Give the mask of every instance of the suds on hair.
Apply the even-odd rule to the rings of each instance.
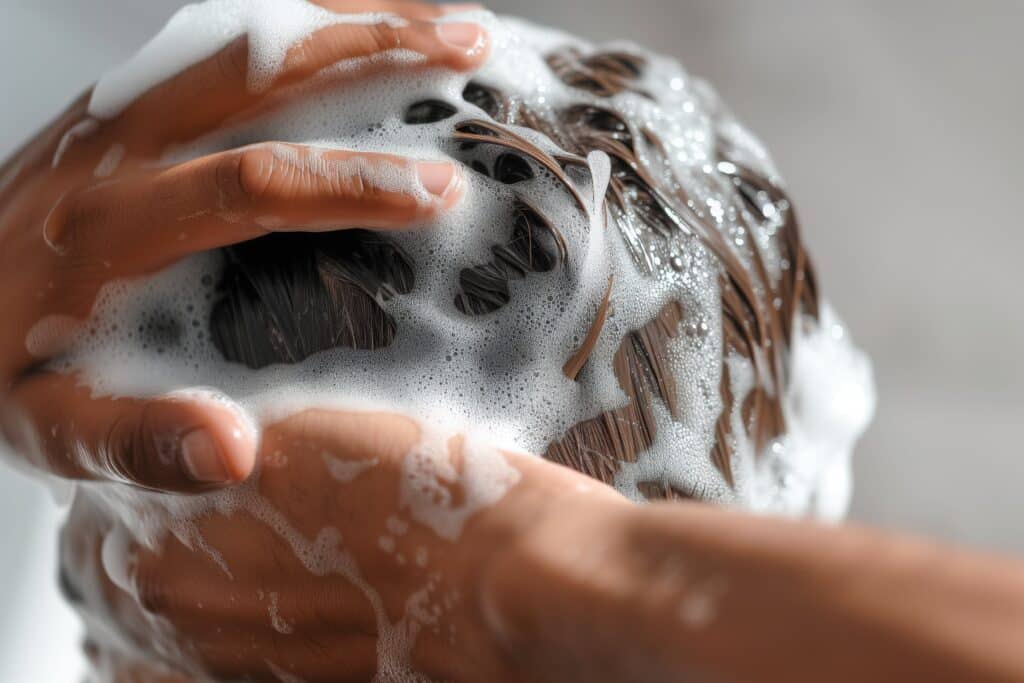
[[[438,426],[481,430],[497,443],[565,462],[611,483],[628,496],[694,496],[764,510],[800,513],[819,509],[817,491],[827,489],[833,515],[849,500],[824,478],[840,470],[871,411],[870,369],[827,304],[821,303],[790,204],[767,154],[707,85],[673,61],[622,42],[598,48],[565,33],[478,11],[464,18],[482,23],[494,40],[489,60],[473,74],[412,66],[321,91],[233,125],[223,133],[169,150],[163,162],[171,165],[244,145],[281,140],[313,146],[464,162],[465,200],[409,231],[279,234],[258,243],[194,257],[150,278],[111,287],[101,298],[88,329],[60,367],[80,372],[101,393],[148,396],[206,383],[218,386],[257,421],[273,421],[307,407],[396,410]],[[181,336],[177,344],[153,315],[162,310],[172,313]],[[410,178],[367,178],[404,194]],[[144,60],[120,74],[142,79],[152,65]],[[278,55],[280,45],[257,50]]]
[[[769,378],[770,386],[757,385],[744,399],[743,422],[758,451],[786,430],[780,401],[785,391],[791,326],[800,313],[817,316],[816,288],[810,264],[800,242],[796,220],[785,194],[767,178],[742,165],[723,140],[718,147],[718,162],[731,171],[732,189],[755,220],[767,220],[762,208],[769,202],[783,217],[776,236],[787,267],[777,285],[767,273],[757,243],[748,239],[745,252],[750,269],[716,226],[694,213],[678,179],[643,163],[634,148],[639,135],[656,154],[667,154],[656,132],[636,129],[611,108],[588,102],[553,111],[534,110],[492,88],[470,81],[462,97],[495,120],[473,119],[456,124],[454,137],[466,152],[485,144],[503,149],[490,168],[477,158],[470,163],[475,171],[509,185],[534,178],[534,166],[552,174],[584,206],[565,169],[582,166],[589,151],[600,150],[612,159],[612,175],[607,197],[616,229],[627,233],[636,219],[661,240],[678,233],[695,234],[719,260],[725,354],[738,353],[752,362],[759,376]],[[220,286],[223,295],[211,318],[215,344],[227,358],[253,367],[298,362],[312,354],[336,346],[372,349],[387,346],[399,331],[377,301],[412,290],[414,266],[384,237],[366,231],[322,235],[276,236],[228,250],[229,264]],[[670,303],[648,324],[627,334],[614,358],[614,373],[629,400],[626,406],[579,423],[549,446],[544,456],[608,483],[614,482],[619,462],[632,462],[653,443],[656,426],[651,407],[653,399],[662,401],[674,419],[680,419],[674,376],[666,356],[685,314],[679,303]],[[460,271],[455,306],[464,315],[485,316],[504,307],[510,299],[509,281],[540,276],[565,263],[569,250],[559,229],[522,195],[513,203],[513,232],[507,243],[492,246],[492,260]],[[604,99],[627,91],[650,97],[637,83],[646,65],[643,57],[622,51],[585,55],[574,48],[551,53],[546,61],[562,82]],[[716,426],[712,460],[728,482],[733,482],[730,414],[733,406],[729,368],[723,363],[720,387],[723,410]],[[411,104],[402,119],[411,126],[450,119],[456,108],[438,99]],[[511,125],[529,127],[549,137],[567,153],[557,159],[512,130]],[[644,496],[677,498],[697,495],[655,480],[639,483]],[[566,361],[566,373],[575,378],[589,355],[585,348]],[[639,266],[651,268],[644,253],[633,253]],[[606,300],[598,313],[601,325],[611,303]],[[663,158],[655,160],[658,169],[670,168]]]

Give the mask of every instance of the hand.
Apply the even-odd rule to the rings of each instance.
[[[200,680],[307,681],[424,680],[406,675],[411,671],[443,681],[523,681],[836,680],[1011,681],[1024,676],[1019,634],[1024,618],[1024,566],[1019,562],[867,530],[745,514],[691,502],[637,506],[583,475],[530,456],[483,449],[460,437],[426,439],[415,422],[395,415],[309,411],[268,427],[259,457],[264,466],[255,481],[223,494],[222,505],[196,509],[156,543],[140,544],[127,525],[163,506],[169,496],[133,496],[112,507],[93,487],[80,487],[61,545],[62,584],[87,621],[91,655],[106,679],[123,683],[187,683]]]
[[[88,92],[0,170],[0,347],[0,428],[16,450],[34,466],[67,478],[113,480],[168,491],[196,491],[244,479],[252,469],[256,436],[229,404],[212,399],[172,396],[149,399],[97,398],[75,377],[46,371],[46,362],[60,354],[91,310],[101,288],[111,281],[151,274],[191,254],[259,237],[272,229],[257,217],[272,217],[290,230],[322,230],[355,227],[393,229],[417,224],[458,201],[462,192],[458,170],[450,164],[421,163],[392,156],[335,151],[322,154],[328,165],[359,157],[366,164],[408,168],[409,192],[380,189],[369,179],[338,169],[338,178],[309,172],[310,150],[300,145],[255,144],[171,166],[159,164],[165,150],[296,98],[294,86],[309,82],[323,68],[342,60],[370,56],[401,46],[424,54],[423,66],[470,70],[483,62],[487,37],[476,24],[435,24],[430,21],[446,10],[410,1],[324,1],[319,4],[338,12],[390,11],[408,19],[406,26],[340,24],[323,29],[289,50],[281,73],[267,90],[252,93],[247,86],[248,48],[244,38],[139,97],[114,119],[96,120],[88,116]],[[331,76],[330,88],[369,74],[348,71]],[[374,70],[388,69],[387,62],[372,60]]]
[[[156,549],[140,545],[121,521],[133,519],[132,510],[109,513],[102,501],[81,488],[61,540],[64,584],[92,627],[94,660],[108,668],[150,672],[138,680],[152,681],[163,664],[169,681],[196,679],[275,681],[280,670],[309,683],[371,680],[375,673],[394,681],[405,666],[439,681],[522,681],[520,663],[510,660],[490,624],[485,586],[493,566],[559,511],[605,516],[627,503],[612,490],[577,473],[536,458],[473,446],[461,436],[426,441],[416,422],[397,415],[308,411],[266,428],[260,451],[261,473],[242,491],[238,509],[198,516],[193,549],[168,533]],[[478,474],[500,483],[497,489],[473,481]]]

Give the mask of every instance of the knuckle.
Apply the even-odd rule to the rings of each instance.
[[[367,27],[369,38],[375,51],[380,52],[394,49],[401,47],[402,39],[402,34],[400,29],[388,23],[381,22]]]
[[[266,197],[270,188],[274,171],[274,155],[265,147],[252,147],[231,155],[221,162],[217,173],[223,208],[238,208],[255,204]]]
[[[359,163],[350,177],[348,190],[350,195],[357,198],[368,198],[373,191],[375,186],[364,163]]]
[[[145,484],[144,478],[145,466],[151,449],[147,446],[150,440],[147,435],[145,415],[136,420],[125,416],[118,416],[108,428],[97,456],[99,467],[110,477],[130,483]]]
[[[168,585],[159,568],[154,568],[151,562],[145,561],[140,561],[135,571],[134,582],[135,598],[140,608],[145,612],[152,615],[164,615],[168,612],[170,604]]]
[[[42,233],[44,241],[58,255],[71,258],[82,267],[100,263],[110,257],[111,246],[105,236],[131,218],[131,204],[124,199],[127,189],[122,180],[113,180],[90,185],[72,190],[59,199],[44,220]],[[76,268],[71,268],[71,273],[77,273]]]
[[[238,39],[217,54],[214,61],[217,71],[221,78],[220,82],[235,82],[247,79],[249,68],[248,62],[249,58],[248,40],[245,36]]]
[[[80,236],[86,232],[90,217],[95,215],[95,211],[87,210],[79,194],[62,196],[48,214],[44,221],[43,230],[43,237],[48,246],[57,253],[63,255],[68,253],[80,242]]]

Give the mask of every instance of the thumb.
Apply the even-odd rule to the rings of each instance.
[[[258,438],[256,429],[232,403],[206,391],[181,392],[151,399],[96,397],[72,375],[46,372],[26,378],[15,386],[2,413],[3,431],[18,453],[34,466],[58,476],[72,479],[116,481],[167,492],[194,493],[242,481],[252,472]]]

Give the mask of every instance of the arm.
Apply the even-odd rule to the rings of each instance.
[[[662,504],[640,507],[603,504],[584,515],[556,514],[497,565],[488,585],[490,626],[518,662],[538,662],[530,677],[539,680],[565,680],[570,674],[580,680],[839,681],[1007,681],[1024,679],[1024,563],[864,529],[759,517],[693,504]]]

